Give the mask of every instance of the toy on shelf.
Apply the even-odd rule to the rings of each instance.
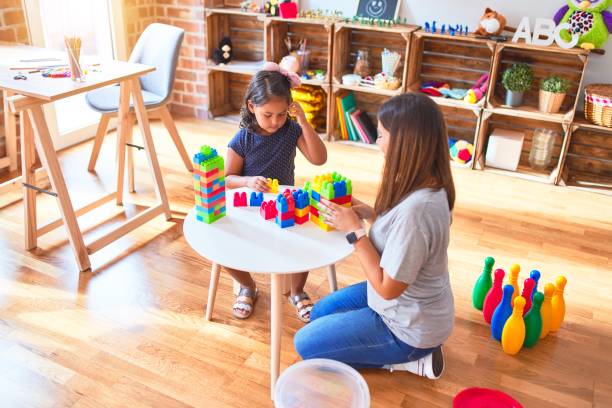
[[[268,200],[270,201],[265,201],[261,203],[260,210],[260,215],[266,220],[274,219],[277,215],[276,202],[275,200]]]
[[[307,191],[310,196],[310,220],[325,231],[330,231],[334,229],[324,222],[324,218],[320,211],[320,205],[322,197],[339,205],[350,207],[352,200],[352,181],[343,176],[335,172],[317,176],[311,181],[306,182],[303,190]]]
[[[306,223],[309,219],[310,209],[309,210],[310,202],[310,197],[308,192],[300,189],[292,192],[294,200],[295,206],[295,211],[294,215],[295,223],[299,225]]]
[[[517,281],[521,267],[517,264],[512,264],[507,284],[502,287],[505,272],[501,269],[495,270],[495,276],[493,284],[485,297],[482,310],[485,322],[489,323],[492,337],[502,343],[502,349],[507,353],[513,355],[518,353],[522,347],[533,347],[539,340],[544,338],[551,332],[556,332],[562,323],[565,313],[565,302],[563,293],[567,280],[563,275],[556,278],[556,286],[549,282],[544,287],[543,293],[536,290],[542,274],[537,270],[532,270],[529,278],[525,279],[521,296],[515,294],[520,292]],[[480,292],[481,281],[487,282],[485,273],[490,265],[485,261],[485,269],[478,279],[473,291],[473,306],[478,310],[478,303],[474,302],[475,298]]]
[[[483,15],[480,20],[478,29],[474,33],[475,35],[485,37],[491,37],[498,36],[505,30],[507,21],[504,16],[488,7],[487,7]]]
[[[458,140],[449,147],[450,156],[452,160],[460,164],[464,165],[470,163],[472,159],[474,150],[474,146],[470,143],[464,140]]]
[[[433,97],[445,97],[458,100],[464,99],[468,91],[464,89],[456,88],[451,88],[449,84],[445,82],[439,81],[429,81],[421,84],[419,91]]]
[[[512,313],[505,324],[502,333],[501,341],[503,350],[508,354],[513,355],[517,354],[522,347],[525,340],[525,323],[523,317],[523,312],[525,307],[526,301],[522,296],[517,296],[515,299]]]
[[[487,74],[483,74],[471,89],[467,91],[467,93],[464,98],[464,101],[471,104],[476,104],[485,96],[488,89],[489,75]]]
[[[232,51],[232,42],[230,37],[226,36],[220,40],[218,47],[214,50],[213,55],[213,61],[217,64],[221,65],[228,64],[231,62],[233,56]]]
[[[572,35],[579,34],[578,46],[588,50],[603,47],[607,41],[609,33],[612,32],[612,13],[607,10],[612,4],[612,0],[592,1],[567,0],[567,4],[560,9],[553,18],[557,25],[561,23],[567,23],[571,26],[569,30],[561,30],[561,38],[569,42],[571,39]]]
[[[295,202],[291,191],[288,189],[281,194],[279,194],[276,200],[276,206],[277,214],[275,220],[276,224],[282,228],[286,228],[291,227],[295,225]]]
[[[407,25],[408,23],[406,16],[405,18],[387,19],[375,18],[360,16],[355,16],[350,19],[346,19],[345,21],[350,23],[363,25],[383,27],[393,27],[399,25]]]
[[[244,1],[240,3],[240,9],[245,12],[257,13],[262,11],[257,1]]]
[[[283,18],[288,19],[292,19],[297,18],[298,14],[298,4],[290,0],[284,0],[279,6],[280,12],[280,16]]]
[[[260,207],[264,200],[262,192],[253,192],[255,191],[251,192],[249,202],[249,206],[251,206]]]
[[[264,12],[268,15],[274,17],[279,16],[279,0],[269,0],[271,1],[266,1],[264,5]]]
[[[247,205],[247,199],[246,192],[235,192],[234,195],[233,199],[233,203],[234,207],[246,207]]]
[[[328,10],[316,9],[314,10],[300,10],[298,14],[299,18],[319,20],[323,20],[331,22],[344,19],[343,12],[340,10],[334,10],[332,11]]]
[[[299,103],[303,110],[307,121],[315,129],[324,129],[326,122],[326,93],[319,87],[307,85],[302,85],[291,90],[292,97],[295,102]]]
[[[444,35],[447,34],[451,36],[467,36],[469,33],[468,26],[460,24],[452,25],[448,24],[448,31],[447,29],[447,25],[443,24],[441,29],[439,32],[437,26],[437,21],[433,20],[435,21],[429,22],[425,22],[424,28],[426,32],[431,33]]]
[[[491,273],[495,262],[494,258],[490,257],[486,257],[484,267],[482,272],[478,278],[473,288],[472,295],[472,303],[475,308],[479,310],[483,310],[483,304],[486,296],[490,289],[491,289],[492,283]]]
[[[270,188],[270,193],[277,194],[279,190],[279,183],[278,179],[275,179],[267,178],[268,187]]]
[[[196,216],[197,220],[210,224],[220,219],[226,215],[225,181],[224,170],[224,161],[222,157],[218,155],[216,149],[206,146],[202,146],[199,153],[195,154],[193,159],[194,169],[193,173],[194,177]]]

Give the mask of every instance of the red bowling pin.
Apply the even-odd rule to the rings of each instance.
[[[492,316],[495,310],[502,298],[503,292],[502,286],[505,273],[503,269],[496,269],[494,273],[494,281],[492,286],[488,292],[485,298],[483,305],[483,313],[484,319],[489,325],[491,322]]]
[[[523,316],[529,311],[532,305],[532,293],[534,289],[535,285],[535,280],[531,278],[527,278],[524,282],[523,290],[521,296],[525,298],[526,299],[526,303],[525,307],[523,311]]]

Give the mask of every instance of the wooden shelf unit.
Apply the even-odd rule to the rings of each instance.
[[[482,114],[480,129],[475,152],[475,163],[473,168],[550,184],[555,184],[562,164],[563,148],[569,136],[570,124],[564,124],[552,121],[542,121],[529,118],[519,118],[485,109]],[[518,170],[514,171],[496,169],[485,165],[485,159],[489,136],[496,127],[525,133]],[[539,128],[554,130],[558,135],[553,148],[552,163],[548,169],[542,170],[530,168],[529,159],[534,131]]]
[[[578,113],[572,125],[567,145],[567,153],[564,158],[561,171],[557,181],[559,185],[575,187],[612,195],[612,129],[590,123],[584,117],[584,113]]]
[[[353,91],[333,84],[329,106],[328,129],[329,141],[350,142],[349,144],[358,146],[363,145],[365,146],[369,144],[361,142],[350,141],[342,140],[340,128],[336,101],[336,97]],[[377,126],[377,114],[379,107],[386,101],[390,96],[374,93],[355,91],[354,94],[358,109],[367,112],[374,125]]]
[[[544,47],[535,46],[522,43],[499,43],[496,48],[491,78],[490,88],[486,100],[486,108],[497,113],[524,118],[562,123],[570,123],[573,119],[579,99],[579,90],[582,84],[588,62],[589,52],[581,49],[564,49],[556,46]],[[505,97],[506,91],[502,84],[503,72],[515,63],[527,63],[534,71],[534,82],[530,90],[525,93],[523,105],[515,108],[505,105]],[[556,114],[545,113],[539,112],[539,90],[541,81],[551,75],[556,75],[569,80],[571,85],[568,91],[560,112]]]

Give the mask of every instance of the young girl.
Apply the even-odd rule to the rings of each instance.
[[[323,165],[327,159],[326,147],[310,124],[306,120],[304,112],[298,103],[292,103],[291,88],[301,84],[297,74],[287,72],[274,63],[268,62],[253,78],[246,93],[241,113],[241,128],[230,142],[225,166],[226,184],[229,189],[247,187],[256,191],[269,192],[267,178],[278,179],[280,185],[294,185],[294,177],[296,146],[308,160],[315,165]],[[241,286],[239,294],[233,306],[233,315],[244,320],[252,314],[257,295],[256,284],[248,272],[225,268]],[[292,275],[290,302],[296,307],[298,316],[304,322],[309,322],[312,302],[303,289],[309,272]],[[287,118],[290,113],[297,121]]]
[[[454,322],[454,303],[449,279],[447,251],[452,210],[454,205],[455,193],[450,167],[446,127],[443,117],[437,106],[429,97],[419,94],[405,94],[388,100],[379,111],[378,144],[385,156],[385,164],[374,208],[355,200],[352,208],[342,207],[328,201],[325,205],[326,223],[348,234],[347,239],[354,244],[366,281],[335,292],[316,303],[311,314],[311,323],[296,333],[294,341],[297,352],[305,359],[328,358],[344,362],[358,368],[381,367],[407,370],[432,378],[439,378],[443,368],[441,345],[450,336]],[[362,219],[371,223],[369,236],[364,232]]]

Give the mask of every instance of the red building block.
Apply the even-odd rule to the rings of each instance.
[[[248,206],[246,192],[235,192],[233,201],[234,207],[244,207]]]
[[[260,209],[260,215],[266,220],[274,219],[277,215],[276,202],[275,200],[272,200],[268,201],[264,201],[261,206]]]
[[[309,221],[309,214],[304,215],[306,216],[299,217],[295,217],[295,224],[301,225]]]

